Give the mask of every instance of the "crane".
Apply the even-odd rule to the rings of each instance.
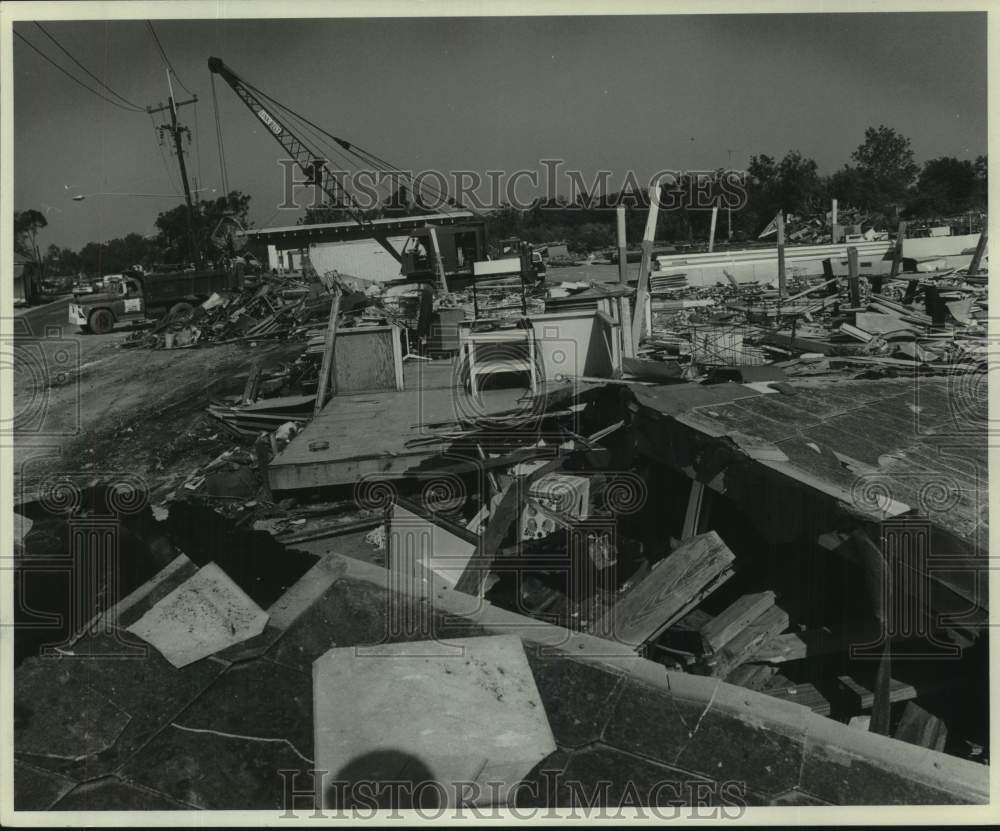
[[[461,213],[460,217],[468,221],[446,227],[426,222],[424,226],[413,230],[401,252],[396,249],[380,226],[367,218],[354,198],[329,171],[326,158],[319,150],[325,143],[334,154],[355,159],[383,173],[391,173],[409,180],[412,191],[419,189],[414,177],[371,152],[332,134],[254,86],[235,72],[217,57],[209,57],[208,62],[209,71],[224,80],[306,176],[306,180],[324,193],[333,205],[344,210],[370,237],[374,239],[400,263],[403,280],[407,282],[439,282],[445,292],[474,279],[474,262],[488,260],[487,226],[484,218],[467,219],[471,214],[442,190],[424,183],[419,186]],[[534,283],[545,272],[541,256],[526,243],[518,243],[516,247],[522,258],[519,264],[517,255],[511,260],[522,274],[522,282]],[[298,125],[295,132],[289,124],[290,119]]]
[[[341,187],[335,177],[327,175],[327,160],[293,132],[262,99],[267,97],[239,76],[220,59],[211,56],[208,60],[209,70],[224,80],[297,165],[310,183],[321,189],[335,206],[342,208],[360,225],[370,231],[372,237],[398,261],[402,262],[402,256],[384,234],[377,233],[365,217],[351,194]],[[350,143],[330,135],[345,151],[352,152],[353,148]]]

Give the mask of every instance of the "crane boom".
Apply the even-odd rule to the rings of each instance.
[[[370,222],[364,218],[350,194],[338,185],[334,177],[326,175],[326,160],[291,131],[260,99],[248,85],[219,58],[209,57],[208,64],[210,71],[221,76],[259,121],[264,124],[268,131],[294,161],[310,181],[320,187],[334,205],[344,208],[358,224],[371,231],[373,237],[399,262],[403,259],[385,235],[375,233]]]

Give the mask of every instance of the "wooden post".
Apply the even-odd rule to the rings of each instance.
[[[617,240],[619,264],[619,283],[623,285],[627,283],[627,249],[626,226],[626,209],[624,205],[617,206]]]
[[[708,251],[709,253],[713,252],[717,221],[718,212],[718,208],[716,205],[712,210],[710,228],[710,232],[708,242]]]
[[[987,244],[987,233],[984,229],[980,235],[974,255],[970,263],[967,273],[970,277],[978,274],[980,269],[982,259],[985,253]]]
[[[903,250],[903,242],[905,238],[906,226],[906,222],[900,222],[898,226],[896,242],[890,276],[892,279],[898,275],[901,265]]]
[[[859,261],[858,249],[854,246],[848,246],[847,249],[849,277],[848,282],[850,304],[852,308],[858,308],[860,304]]]
[[[658,180],[649,187],[649,194],[650,204],[642,244],[642,255],[637,283],[636,302],[632,318],[632,339],[635,349],[639,347],[649,296],[649,276],[651,264],[653,244],[658,217],[660,194],[660,184]]]
[[[341,298],[341,293],[338,286],[334,291],[324,346],[324,350],[319,375],[314,410],[314,417],[319,414],[325,403],[326,394],[328,389],[333,387],[332,379],[337,320]]]
[[[838,241],[837,223],[838,219],[838,200],[835,198],[832,199],[831,216],[831,242],[835,245]]]
[[[435,227],[432,225],[427,225],[431,242],[441,290],[443,293],[447,294],[449,290],[445,274],[443,259],[439,245]]]
[[[783,211],[779,211],[777,218],[777,246],[778,268],[779,294],[779,298],[783,298],[786,293],[786,277],[784,251],[785,242],[784,221]]]

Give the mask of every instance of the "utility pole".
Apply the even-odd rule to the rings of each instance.
[[[179,107],[197,102],[197,95],[186,101],[175,102],[169,70],[167,70],[168,92],[169,90],[168,106],[161,105],[156,108],[147,107],[147,112],[151,115],[166,111],[170,113],[170,123],[158,126],[157,130],[162,134],[167,131],[171,136],[178,161],[187,210],[188,241],[191,259],[199,266],[203,263],[203,256],[197,243],[194,226],[194,209],[191,192],[188,180],[182,145],[182,136],[186,133],[190,139],[190,129],[178,123],[177,112]]]
[[[731,244],[732,238],[732,233],[731,208],[727,203],[727,239]],[[732,155],[734,151],[733,149],[727,149],[728,157],[729,155],[728,170],[732,171]]]

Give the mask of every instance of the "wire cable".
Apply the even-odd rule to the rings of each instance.
[[[145,112],[140,108],[136,108],[128,107],[112,99],[108,98],[98,91],[86,84],[43,52],[26,38],[15,30],[13,34],[17,37],[45,60],[77,84],[108,103],[128,112]]]
[[[110,93],[123,101],[124,103],[138,111],[145,109],[129,100],[113,89],[107,84],[95,75],[66,49],[50,32],[43,27],[41,23],[34,21],[36,25],[43,33],[50,40],[75,64],[102,87]]]
[[[157,47],[161,57],[166,67],[184,90],[190,95],[194,96],[194,94],[183,82],[174,69],[158,37],[151,21],[147,20],[146,23],[149,31]]]
[[[225,154],[221,121],[219,111],[215,82],[215,77],[212,73],[211,82],[214,114],[219,156],[221,177],[224,191],[228,198],[229,189],[226,158]]]

